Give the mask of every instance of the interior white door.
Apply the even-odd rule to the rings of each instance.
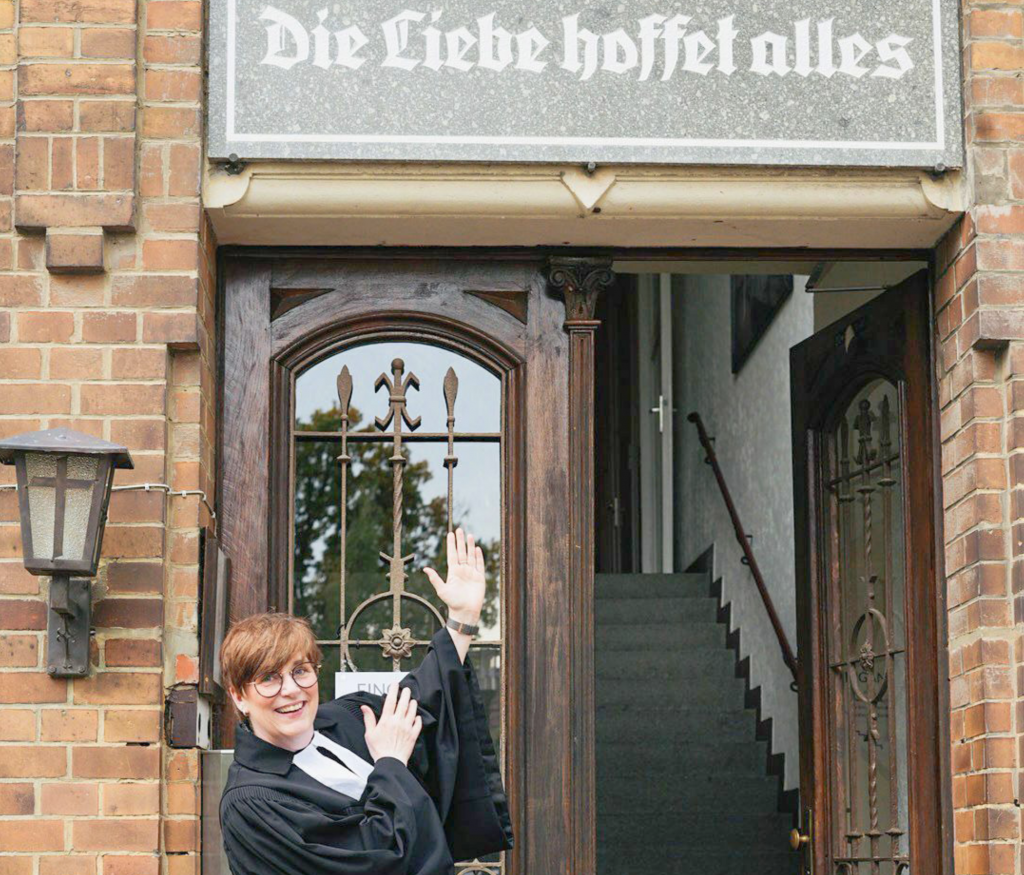
[[[640,425],[640,548],[641,571],[647,573],[671,573],[673,569],[674,528],[673,511],[673,438],[672,319],[671,274],[649,274],[639,276],[638,288],[639,302],[637,323],[639,359],[639,405],[638,418]]]

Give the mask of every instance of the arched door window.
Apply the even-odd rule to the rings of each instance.
[[[410,341],[379,341],[341,349],[302,372],[295,380],[292,443],[292,557],[289,609],[310,619],[325,654],[323,697],[332,697],[334,672],[407,670],[420,662],[431,637],[443,624],[446,610],[422,569],[430,565],[445,574],[445,533],[459,525],[476,535],[487,560],[488,590],[479,634],[471,649],[495,740],[502,738],[503,589],[502,584],[502,379],[472,359],[442,347]]]

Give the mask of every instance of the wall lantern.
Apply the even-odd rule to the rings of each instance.
[[[34,574],[51,576],[48,622],[48,673],[55,677],[80,677],[88,674],[91,615],[91,590],[88,578],[96,575],[115,468],[134,468],[127,448],[64,428],[20,434],[0,442],[0,464],[15,464],[25,570]]]

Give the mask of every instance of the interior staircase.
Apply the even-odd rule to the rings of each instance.
[[[781,787],[779,776],[769,774],[768,742],[757,738],[757,710],[748,706],[745,683],[737,672],[736,653],[727,645],[727,630],[706,574],[599,574],[596,578],[596,638],[597,874],[607,875],[797,875],[800,858],[787,847],[794,815],[780,811]]]

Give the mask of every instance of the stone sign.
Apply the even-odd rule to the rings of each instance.
[[[912,166],[962,165],[957,0],[792,0],[784,3],[761,0],[385,0],[220,0],[211,4],[209,153],[212,158],[316,158],[439,161],[503,161]]]

